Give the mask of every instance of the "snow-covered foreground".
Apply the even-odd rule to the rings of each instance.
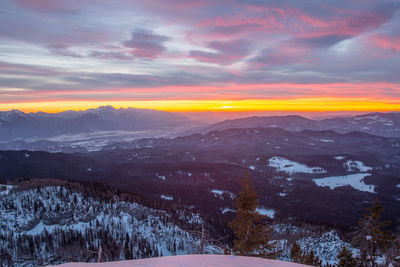
[[[191,267],[293,267],[308,266],[289,262],[250,257],[219,255],[182,255],[180,256],[171,256],[146,259],[100,263],[70,263],[59,265],[57,266],[68,267],[102,266],[119,267]]]
[[[365,184],[364,179],[366,176],[370,176],[372,174],[366,173],[356,173],[358,174],[354,174],[342,176],[335,176],[316,179],[312,179],[318,187],[319,186],[323,187],[327,186],[331,189],[335,189],[336,187],[349,186],[350,186],[357,190],[362,191],[373,193],[375,193],[374,188],[375,190],[375,185],[369,185]]]

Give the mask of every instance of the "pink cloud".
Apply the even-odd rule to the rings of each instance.
[[[236,15],[220,15],[214,18],[208,18],[200,22],[195,25],[198,30],[208,33],[211,37],[215,37],[215,33],[219,33],[219,35],[228,37],[231,35],[236,36],[253,34],[255,32],[287,34],[299,38],[314,38],[330,36],[334,35],[337,36],[349,37],[357,35],[367,29],[373,29],[387,20],[387,15],[365,11],[353,12],[351,17],[346,12],[325,18],[319,18],[309,15],[305,11],[294,8],[276,8],[253,6],[248,5]],[[224,29],[228,30],[224,35]]]
[[[399,52],[400,50],[400,37],[393,37],[381,34],[375,34],[377,35],[372,35],[369,39],[370,42],[375,46],[379,48],[381,48],[392,51],[393,52]]]

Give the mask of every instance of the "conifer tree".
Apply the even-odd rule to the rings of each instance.
[[[268,226],[261,224],[261,221],[266,217],[258,213],[257,209],[258,205],[258,197],[256,192],[247,176],[246,176],[241,180],[242,189],[235,201],[234,205],[237,209],[236,213],[236,217],[229,225],[233,230],[236,237],[233,250],[238,254],[244,256],[276,257],[271,251],[275,246],[270,243],[269,235],[273,230]]]
[[[343,246],[342,249],[337,256],[339,261],[338,266],[339,267],[356,267],[357,265],[355,258],[353,258],[352,252],[345,247],[347,246]]]
[[[297,242],[296,242],[294,243],[293,244],[290,252],[290,256],[292,261],[297,263],[301,263],[302,261],[302,252],[301,248]]]
[[[320,257],[316,256],[314,251],[312,250],[308,253],[305,252],[303,255],[301,264],[302,263],[307,265],[318,266],[322,266],[322,261],[318,258]]]
[[[375,260],[378,255],[378,253],[383,251],[390,239],[390,235],[383,230],[391,221],[381,221],[381,215],[384,209],[377,199],[374,204],[371,208],[366,208],[367,211],[360,220],[356,235],[353,241],[354,243],[359,245],[360,249],[360,260],[362,266],[366,266],[368,261],[371,266],[376,266]]]

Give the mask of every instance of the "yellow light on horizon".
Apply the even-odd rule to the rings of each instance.
[[[84,110],[110,104],[116,108],[125,108],[130,107],[148,109],[153,109],[174,112],[205,112],[209,111],[216,112],[237,112],[260,111],[287,111],[300,112],[343,111],[400,111],[400,100],[385,99],[379,100],[359,98],[361,99],[327,98],[303,98],[301,99],[282,99],[278,100],[268,99],[221,100],[153,100],[131,101],[127,100],[113,101],[51,101],[6,103],[0,103],[0,110],[4,110],[18,109],[25,112],[36,112],[40,111],[47,112],[59,112],[67,110]]]

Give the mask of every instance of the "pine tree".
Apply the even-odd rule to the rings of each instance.
[[[319,258],[318,256],[315,256],[315,252],[312,250],[308,253],[304,253],[302,258],[302,262],[300,262],[307,265],[318,266],[322,266],[322,262]]]
[[[382,252],[385,247],[390,239],[390,234],[383,230],[391,221],[381,221],[381,215],[384,209],[377,199],[374,204],[371,208],[366,208],[367,211],[360,220],[356,235],[353,241],[354,243],[359,245],[360,249],[360,257],[361,265],[365,266],[368,260],[372,266],[376,266],[375,260],[379,252]]]
[[[339,261],[338,266],[339,267],[356,267],[357,265],[355,258],[353,258],[352,252],[345,247],[347,246],[343,246],[342,249],[337,256]]]
[[[133,258],[132,252],[130,248],[130,241],[128,233],[126,235],[125,241],[125,245],[124,249],[125,253],[125,259],[128,260]]]
[[[292,261],[297,263],[301,263],[302,261],[302,252],[301,248],[296,241],[295,243],[293,243],[290,253],[290,256]]]
[[[244,256],[251,256],[274,257],[275,255],[271,251],[275,246],[270,243],[269,235],[273,230],[268,226],[261,224],[261,222],[265,217],[256,210],[258,206],[258,196],[248,177],[247,176],[241,181],[242,189],[235,201],[234,206],[237,208],[236,217],[229,225],[233,230],[236,237],[234,241],[234,251],[238,254]]]

